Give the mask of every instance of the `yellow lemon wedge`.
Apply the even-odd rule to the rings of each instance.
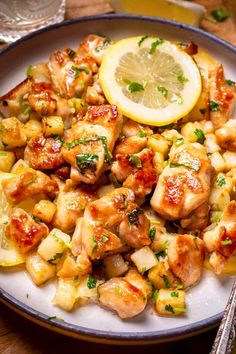
[[[5,233],[5,229],[8,222],[8,216],[11,206],[8,201],[2,189],[1,184],[2,180],[7,178],[11,178],[13,175],[10,173],[0,172],[0,266],[6,267],[11,266],[19,265],[25,261],[24,257],[19,251],[13,242],[13,241],[6,238]]]
[[[185,52],[175,44],[161,38],[144,36],[124,39],[117,42],[109,48],[102,61],[99,73],[100,82],[105,95],[109,103],[117,106],[124,115],[140,123],[161,126],[172,123],[185,116],[192,110],[200,95],[201,91],[201,80],[199,71],[197,66],[193,59]]]

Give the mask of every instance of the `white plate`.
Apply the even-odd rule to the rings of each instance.
[[[221,317],[228,298],[233,281],[232,277],[218,277],[209,271],[205,271],[201,282],[187,292],[187,303],[188,311],[186,315],[176,318],[170,318],[158,317],[150,306],[144,313],[130,320],[121,320],[115,315],[95,305],[90,305],[75,309],[72,313],[67,313],[52,305],[51,301],[55,291],[55,283],[50,283],[39,288],[34,285],[24,270],[2,269],[0,271],[0,294],[2,301],[33,320],[53,329],[77,337],[94,341],[118,343],[124,342],[129,343],[146,343],[171,340],[188,336],[201,332],[217,324]],[[25,78],[25,72],[27,67],[32,64],[48,60],[50,53],[54,50],[67,47],[76,48],[83,37],[89,33],[102,34],[114,39],[147,34],[179,41],[193,41],[225,65],[226,78],[236,81],[236,72],[235,68],[236,56],[236,48],[229,44],[201,30],[170,21],[141,16],[121,15],[104,15],[69,21],[41,30],[20,40],[3,51],[0,55],[0,95],[5,93]],[[65,320],[63,321],[55,319],[47,320],[54,315]]]

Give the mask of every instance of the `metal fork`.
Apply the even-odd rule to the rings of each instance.
[[[233,349],[235,337],[236,315],[236,279],[233,284],[232,290],[228,301],[225,310],[224,315],[219,328],[210,354],[231,354]]]

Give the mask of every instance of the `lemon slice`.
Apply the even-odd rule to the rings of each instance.
[[[159,126],[169,124],[176,121],[190,112],[197,101],[201,92],[201,81],[198,68],[193,59],[176,45],[168,41],[158,38],[144,36],[124,39],[117,42],[109,48],[102,61],[99,73],[100,82],[105,95],[110,104],[115,104],[125,116],[142,123]]]
[[[5,228],[8,221],[8,215],[11,208],[11,206],[7,200],[5,195],[1,187],[1,183],[3,179],[10,178],[13,176],[11,173],[8,173],[0,172],[0,266],[5,266],[3,267],[11,266],[20,265],[18,264],[24,263],[25,260],[23,255],[19,252],[17,248],[13,242],[5,237]]]

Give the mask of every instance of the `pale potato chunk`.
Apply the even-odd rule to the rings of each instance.
[[[29,167],[28,163],[24,160],[22,159],[20,159],[12,166],[11,173],[15,174],[20,175],[28,171]]]
[[[217,171],[215,172],[221,172],[225,170],[225,163],[224,159],[219,152],[214,152],[213,154],[209,156],[211,163],[212,167]]]
[[[67,278],[68,279],[60,278],[59,278],[56,292],[55,296],[53,300],[53,304],[58,306],[64,310],[67,311],[71,311],[74,305],[76,298],[76,282],[74,281],[74,277],[73,279]]]
[[[155,152],[154,158],[153,159],[153,163],[155,170],[157,174],[161,174],[164,168],[164,158],[163,154],[159,152]]]
[[[76,295],[76,299],[81,302],[96,301],[98,297],[98,295],[97,291],[98,287],[103,281],[98,280],[93,277],[93,276],[89,274],[90,275],[86,275],[79,277],[78,283],[79,282]]]
[[[212,153],[219,152],[221,149],[217,142],[216,136],[213,134],[207,134],[205,135],[206,141],[205,139],[204,144],[206,148],[207,153]]]
[[[15,154],[12,152],[4,151],[0,151],[0,171],[6,172],[10,172],[11,169],[15,161]]]
[[[185,303],[185,291],[181,290],[174,290],[160,289],[157,300],[156,301],[156,310],[159,315],[164,316],[173,316],[180,315],[186,312]]]
[[[158,289],[167,288],[173,288],[176,284],[176,279],[170,269],[168,262],[164,261],[159,261],[157,265],[150,269],[148,273],[148,278],[152,283],[154,287]]]
[[[229,192],[225,189],[220,188],[222,187],[213,187],[209,198],[209,203],[211,206],[212,210],[219,211],[217,210],[223,211],[230,201],[230,197]]]
[[[47,261],[51,264],[57,264],[64,254],[65,250],[69,247],[70,237],[69,235],[64,233],[58,229],[54,228],[48,235],[41,243],[38,248],[38,252],[43,259]]]
[[[54,277],[56,273],[56,268],[55,266],[50,264],[40,257],[40,255],[36,252],[35,252],[27,256],[25,264],[26,265],[26,269],[28,272],[34,283],[38,286],[42,284],[48,280]]]
[[[47,116],[49,117],[44,117],[42,121],[42,127],[43,133],[45,137],[49,137],[55,135],[62,135],[64,131],[64,125],[62,117],[58,116]]]
[[[48,200],[40,200],[39,203],[35,204],[32,214],[42,220],[43,222],[50,223],[52,220],[57,208],[55,204],[52,202]]]
[[[2,140],[4,146],[8,149],[24,146],[26,145],[27,138],[23,130],[22,125],[18,119],[14,117],[10,118],[7,118],[2,120],[0,124],[0,140]]]
[[[23,128],[23,130],[28,140],[29,140],[33,137],[37,136],[38,135],[42,132],[42,123],[40,121],[32,119],[31,119],[27,122],[26,122]]]
[[[225,168],[227,171],[231,169],[236,167],[236,152],[226,151],[223,155],[223,157],[225,161]]]
[[[182,135],[188,142],[193,143],[198,141],[198,135],[196,134],[196,130],[199,129],[203,130],[202,129],[201,124],[198,122],[193,122],[195,123],[189,122],[182,127],[181,132]]]
[[[154,253],[148,246],[145,246],[134,252],[131,256],[132,261],[134,262],[140,273],[142,273],[150,269],[156,265],[157,265],[158,261]]]
[[[155,152],[159,152],[165,157],[167,157],[169,150],[169,141],[159,134],[155,134],[149,137],[148,136],[147,144],[147,148],[149,148],[153,150]]]
[[[105,258],[104,261],[105,275],[106,273],[107,278],[110,278],[122,275],[123,274],[128,271],[128,266],[125,262],[123,258],[120,254],[116,254],[118,255],[112,255]]]

